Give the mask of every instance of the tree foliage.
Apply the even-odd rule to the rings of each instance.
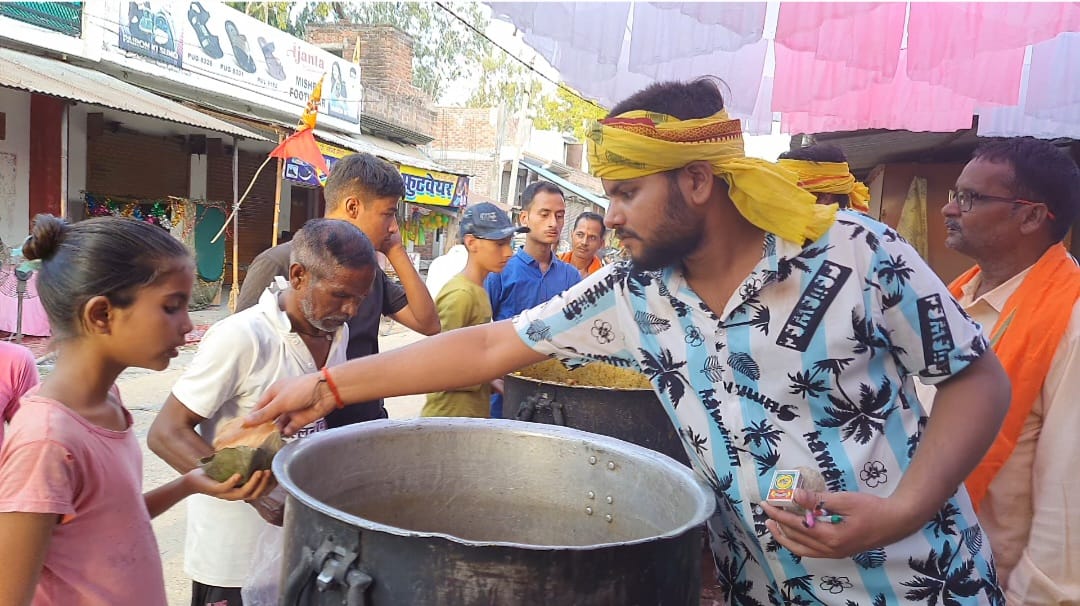
[[[575,137],[580,140],[584,139],[589,121],[603,117],[607,111],[564,86],[545,86],[538,75],[519,61],[493,45],[487,44],[487,52],[480,62],[481,69],[478,83],[466,104],[471,107],[500,107],[512,114],[524,108],[533,121],[533,127],[538,130],[555,130]]]
[[[302,36],[304,32],[304,27],[307,23],[320,20],[324,20],[330,15],[330,3],[320,3],[314,2],[306,3],[302,8],[309,13],[302,19],[292,17],[294,2],[233,2],[224,2],[230,7],[267,24],[296,36]]]
[[[373,25],[382,24],[395,26],[413,39],[413,84],[436,99],[454,82],[464,79],[480,68],[480,61],[484,53],[484,40],[468,29],[452,15],[433,2],[380,2],[226,2],[229,6],[257,19],[296,36],[303,37],[308,24],[338,21]],[[482,31],[486,28],[488,21],[477,2],[447,2],[447,7]]]
[[[501,50],[487,43],[486,53],[480,61],[480,71],[478,84],[467,102],[468,106],[477,108],[500,107],[512,114],[524,108],[531,114],[535,114],[542,108],[543,96],[541,83],[530,70]]]
[[[423,2],[379,2],[339,3],[345,15],[355,23],[394,25],[414,40],[413,83],[437,100],[448,86],[466,78],[479,68],[484,52],[484,39],[459,22],[455,17],[435,3]],[[481,10],[481,4],[474,2],[444,2],[448,8],[481,31],[487,27],[488,19]]]
[[[433,2],[225,2],[230,6],[250,16],[298,37],[303,37],[308,24],[338,21],[372,25],[383,24],[395,26],[413,39],[413,84],[437,100],[452,86],[466,86],[476,82],[466,104],[471,107],[499,107],[515,114],[524,105],[536,128],[542,130],[556,130],[583,139],[588,121],[602,116],[605,111],[561,87],[545,86],[533,71],[461,23],[449,12]],[[489,20],[480,2],[443,2],[454,13],[481,31],[486,31]]]
[[[542,101],[541,109],[534,120],[534,126],[541,130],[556,130],[566,134],[571,134],[580,141],[584,141],[588,127],[590,121],[596,120],[604,117],[607,113],[605,109],[583,98],[575,92],[572,92],[563,86],[559,86],[554,96],[547,96]]]

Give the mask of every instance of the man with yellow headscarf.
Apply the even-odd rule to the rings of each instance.
[[[782,153],[779,157],[778,165],[797,174],[800,187],[814,194],[817,198],[819,204],[835,204],[841,209],[851,209],[864,213],[869,213],[870,193],[868,187],[854,178],[850,171],[846,156],[838,146],[825,144],[817,144]]]
[[[617,105],[590,133],[589,163],[610,199],[604,223],[615,231],[632,260],[606,266],[558,296],[507,321],[446,333],[404,348],[342,365],[319,375],[277,384],[262,398],[265,408],[248,419],[252,424],[278,417],[289,432],[345,402],[479,384],[554,355],[571,367],[596,360],[639,370],[648,376],[682,438],[693,467],[715,492],[718,508],[708,527],[723,598],[731,603],[898,604],[949,602],[960,604],[994,603],[1000,599],[988,550],[961,483],[993,440],[1008,404],[1008,381],[977,326],[956,307],[945,286],[894,230],[859,215],[836,212],[799,187],[797,175],[772,163],[745,157],[739,121],[728,119],[717,83],[704,80],[655,84]],[[789,511],[764,503],[774,473],[797,469],[813,490],[796,490]],[[911,388],[914,377],[939,385],[933,416],[927,416]]]

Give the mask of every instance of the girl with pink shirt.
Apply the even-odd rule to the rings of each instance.
[[[27,259],[40,259],[38,291],[49,318],[58,352],[56,367],[38,388],[23,397],[0,453],[0,605],[166,605],[166,598],[160,557],[150,520],[190,494],[201,493],[232,501],[260,497],[269,486],[270,472],[258,472],[241,486],[239,474],[219,484],[196,469],[163,486],[142,495],[141,450],[133,430],[131,415],[122,404],[114,382],[128,366],[165,370],[192,328],[187,309],[194,278],[194,265],[185,247],[161,228],[132,219],[105,217],[69,224],[49,215],[39,215],[23,252]]]
[[[40,381],[34,356],[30,350],[23,346],[5,342],[0,342],[0,447],[3,443],[5,424],[10,421],[19,406],[19,399]]]

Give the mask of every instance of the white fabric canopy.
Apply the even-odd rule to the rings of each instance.
[[[980,116],[979,133],[1007,136],[1076,137],[1080,123],[1080,3],[838,3],[490,2],[493,14],[514,24],[531,47],[556,68],[569,86],[609,107],[658,80],[686,80],[705,75],[717,76],[726,84],[725,97],[729,113],[742,120],[747,134],[769,134],[776,111],[784,133],[877,128],[946,132],[970,128],[974,114]]]

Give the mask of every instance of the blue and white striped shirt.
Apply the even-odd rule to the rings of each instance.
[[[536,351],[557,356],[572,367],[595,359],[645,372],[680,432],[695,469],[716,492],[719,509],[709,525],[711,544],[725,598],[733,604],[1003,604],[989,551],[965,490],[961,489],[921,531],[897,543],[846,559],[801,559],[778,545],[767,530],[760,503],[775,470],[800,468],[821,474],[829,491],[859,491],[887,498],[894,490],[910,464],[928,417],[912,388],[913,377],[931,385],[955,375],[988,348],[979,325],[966,316],[918,254],[890,228],[858,214],[843,212],[824,237],[803,248],[767,234],[762,258],[718,316],[692,290],[677,267],[643,273],[626,262],[605,267],[566,292],[514,319],[521,339]]]

